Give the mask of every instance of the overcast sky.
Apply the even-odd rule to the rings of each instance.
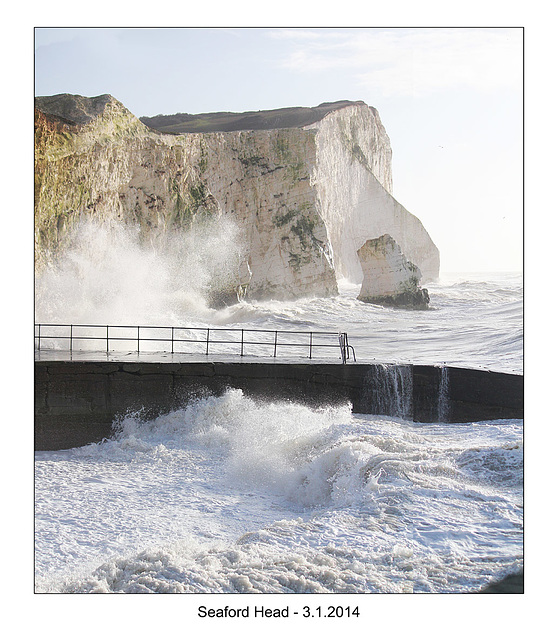
[[[182,112],[241,111],[293,106],[311,106],[340,99],[361,100],[377,108],[391,140],[393,156],[394,197],[423,222],[441,252],[442,271],[505,271],[522,269],[522,182],[523,30],[512,28],[301,28],[39,28],[35,30],[35,95],[70,93],[92,96],[110,92],[137,116]]]

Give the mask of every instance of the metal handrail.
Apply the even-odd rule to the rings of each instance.
[[[348,333],[340,333],[339,338],[340,345],[343,363],[345,364],[348,359],[349,361],[350,355],[350,350],[353,355],[353,360],[356,361],[355,351],[352,345],[349,344],[348,337]]]
[[[80,324],[35,323],[35,333],[36,349],[40,351],[45,340],[69,340],[69,352],[73,351],[75,340],[99,340],[105,342],[106,354],[110,352],[110,342],[131,341],[136,342],[136,351],[140,354],[140,344],[150,342],[171,343],[171,354],[175,353],[175,346],[181,343],[206,344],[205,355],[209,355],[211,345],[221,344],[240,345],[240,356],[243,357],[245,344],[263,347],[272,347],[273,357],[277,358],[277,349],[283,347],[302,348],[308,350],[308,358],[312,360],[314,348],[339,348],[342,363],[346,364],[352,354],[355,362],[355,351],[348,341],[347,333],[342,332],[300,331],[238,328],[179,327],[171,326],[130,325]],[[74,329],[98,329],[105,330],[105,335],[76,335]],[[227,333],[238,332],[240,339],[217,339],[212,336],[218,331]],[[148,337],[144,331],[165,330],[170,332],[170,337]],[[45,335],[45,328],[69,329],[68,335]],[[178,337],[178,331],[203,332],[205,337]],[[261,341],[247,338],[249,334],[262,334],[271,334],[271,340]],[[136,331],[136,335],[114,335],[112,330],[123,330],[131,329]],[[309,336],[309,343],[297,342],[290,342],[291,336]],[[322,343],[323,338],[338,338],[334,343]]]

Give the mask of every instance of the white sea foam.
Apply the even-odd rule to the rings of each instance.
[[[245,397],[240,390],[230,390],[220,397],[202,397],[181,410],[147,421],[136,414],[125,417],[113,439],[71,451],[37,453],[36,474],[37,589],[41,591],[168,592],[331,592],[465,591],[478,588],[492,577],[521,568],[522,479],[522,442],[520,421],[501,421],[471,425],[415,425],[407,421],[352,414],[348,406],[317,410],[296,404],[259,402]]]

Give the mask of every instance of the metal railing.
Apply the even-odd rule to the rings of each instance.
[[[106,353],[120,349],[123,343],[127,349],[129,342],[134,342],[138,353],[147,351],[147,346],[157,342],[157,346],[152,352],[163,352],[178,353],[191,353],[181,350],[182,345],[203,345],[202,352],[206,357],[211,353],[239,355],[244,358],[248,349],[248,355],[270,355],[274,358],[285,353],[296,353],[299,348],[311,360],[314,356],[314,351],[339,349],[340,357],[345,365],[352,355],[355,362],[355,349],[348,343],[348,333],[230,328],[201,328],[162,326],[77,324],[61,324],[41,323],[35,325],[35,349],[56,349],[88,351],[99,342],[104,344]]]

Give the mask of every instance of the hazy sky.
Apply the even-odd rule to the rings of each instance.
[[[394,197],[423,222],[441,252],[442,271],[501,271],[522,269],[522,131],[523,31],[519,28],[301,28],[39,28],[35,30],[35,94],[75,93],[87,96],[111,93],[137,116],[182,112],[241,111],[293,106],[311,106],[340,99],[361,100],[377,108],[391,140],[393,156]]]

